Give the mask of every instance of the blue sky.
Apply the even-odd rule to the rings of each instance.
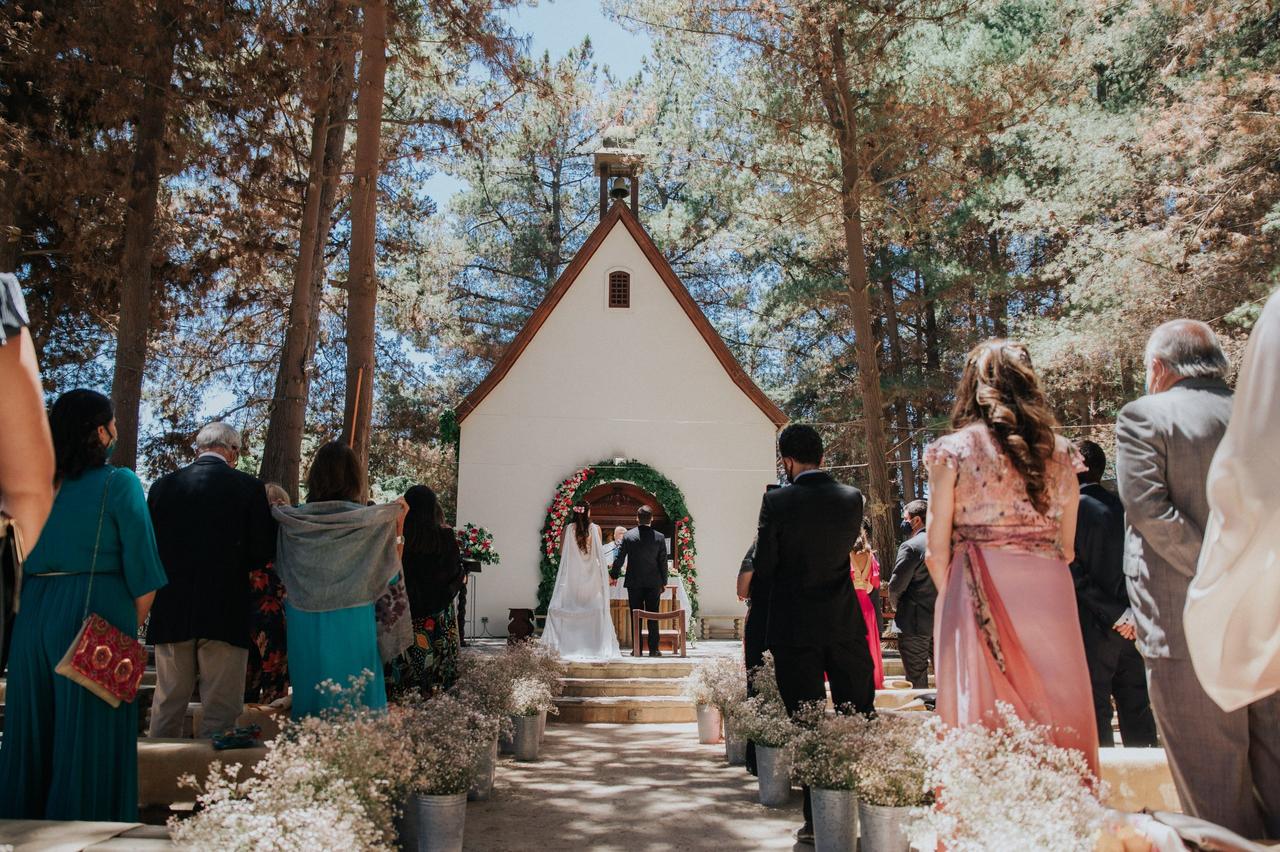
[[[580,44],[584,37],[590,37],[597,61],[606,66],[619,78],[628,78],[638,72],[650,46],[649,37],[642,33],[632,33],[606,15],[599,0],[531,0],[536,5],[520,5],[509,11],[505,16],[517,34],[529,37],[528,52],[534,58],[548,52],[553,61]],[[423,188],[437,203],[442,210],[461,184],[453,178],[443,174],[436,174],[427,180]]]

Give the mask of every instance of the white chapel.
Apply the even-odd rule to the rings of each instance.
[[[489,528],[502,561],[469,580],[468,635],[505,636],[510,608],[536,608],[542,530],[556,487],[575,472],[606,460],[633,460],[648,466],[678,487],[696,531],[696,598],[702,615],[741,615],[743,607],[735,595],[735,574],[753,538],[764,486],[775,481],[775,435],[787,418],[738,364],[636,217],[638,156],[607,142],[594,156],[600,181],[601,221],[487,377],[456,409],[460,428],[457,520]],[[678,518],[651,493],[624,478],[604,478],[585,495],[607,542],[614,525],[634,526],[634,509],[643,502],[655,508],[655,527],[671,538]]]

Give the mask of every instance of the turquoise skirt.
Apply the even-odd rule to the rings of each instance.
[[[321,613],[297,610],[286,602],[286,628],[290,678],[293,690],[292,717],[297,719],[342,706],[342,696],[319,686],[327,680],[348,691],[353,678],[359,678],[367,670],[372,676],[354,698],[355,704],[374,709],[384,709],[387,702],[383,668],[378,649],[373,603]]]
[[[20,611],[15,620],[7,684],[4,736],[0,748],[0,818],[136,822],[138,813],[137,704],[125,702],[114,708],[86,689],[54,671],[81,628],[89,579],[88,573],[59,576],[28,575],[24,579]],[[94,577],[90,610],[130,635],[136,634],[136,606],[120,573],[98,574]]]

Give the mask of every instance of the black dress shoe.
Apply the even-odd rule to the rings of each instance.
[[[795,836],[797,842],[804,845],[814,845],[814,831],[811,823],[805,823],[796,831]]]
[[[660,657],[664,655],[659,651],[653,651],[651,652],[650,653],[650,657]]]

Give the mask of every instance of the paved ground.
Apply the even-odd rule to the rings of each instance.
[[[793,849],[793,833],[801,822],[799,790],[794,790],[791,806],[774,810],[758,805],[756,780],[742,768],[726,765],[723,745],[698,745],[696,724],[606,724],[560,725],[548,724],[540,762],[518,763],[504,755],[498,770],[492,799],[468,804],[465,850],[507,850],[738,850]]]

